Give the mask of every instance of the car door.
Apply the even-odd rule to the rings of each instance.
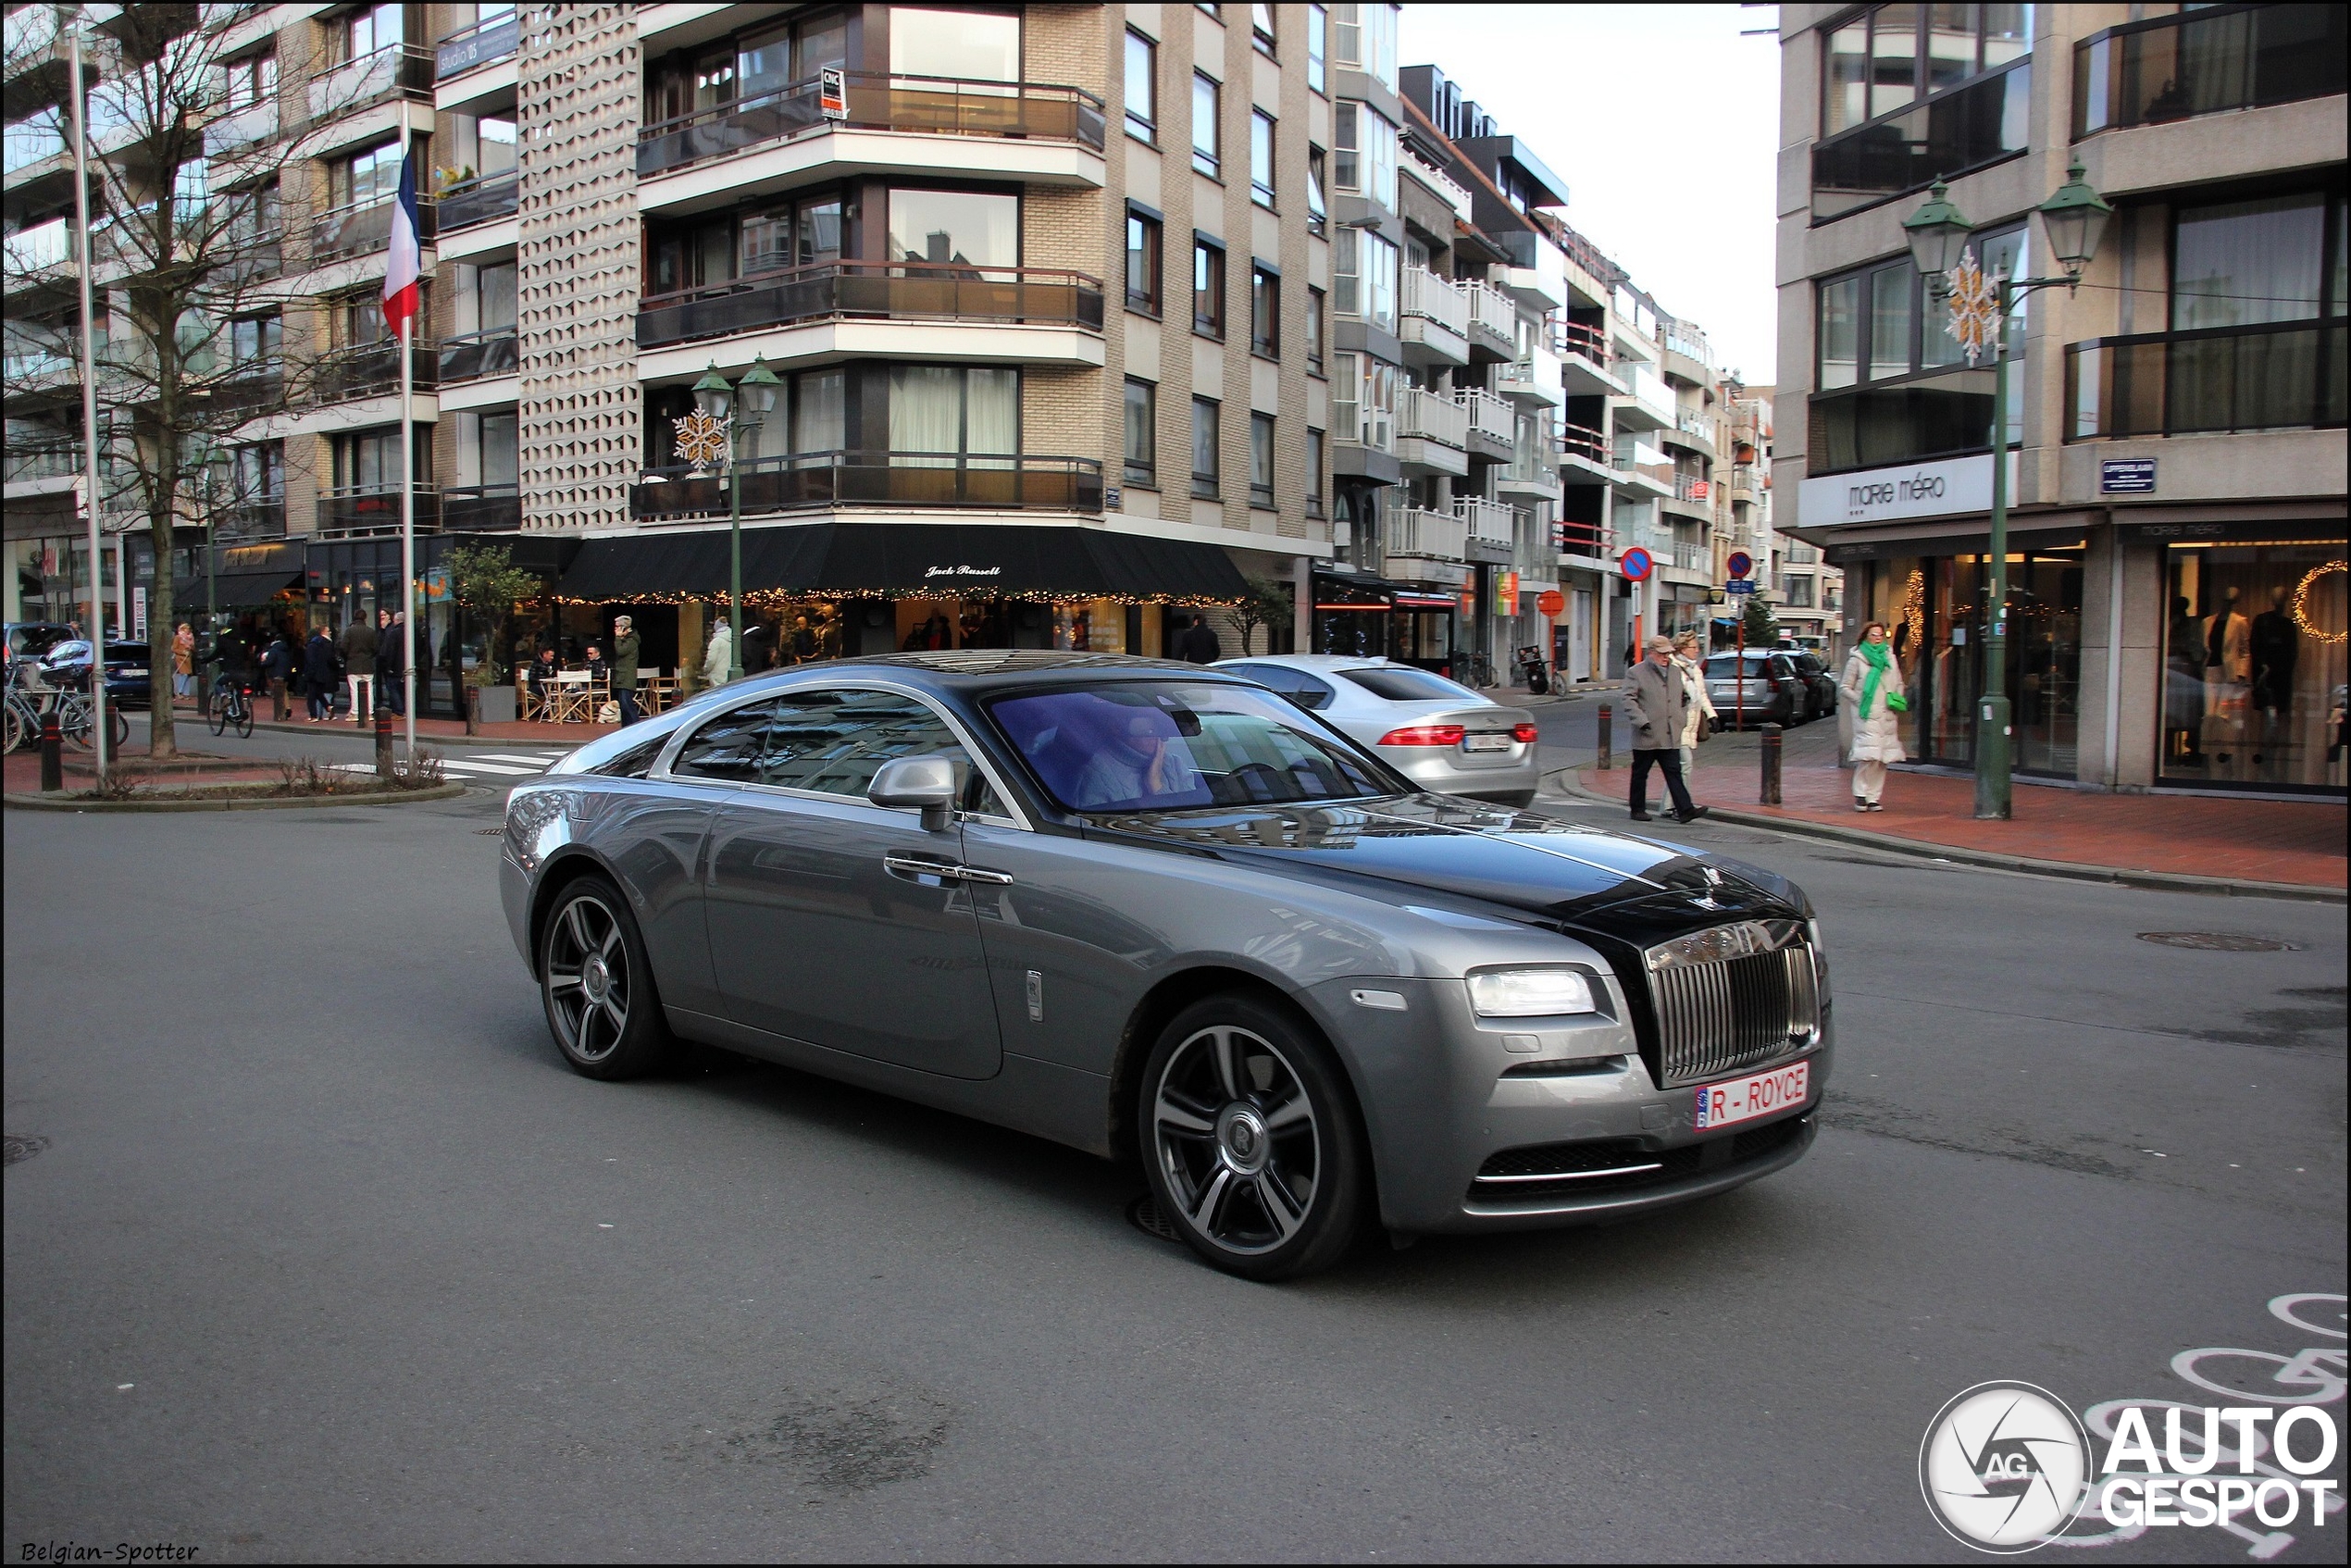
[[[926,833],[915,813],[871,805],[865,792],[880,764],[898,756],[965,753],[943,717],[923,701],[904,692],[845,685],[800,688],[777,696],[765,720],[754,778],[719,804],[705,861],[704,913],[716,984],[730,1019],[769,1033],[956,1078],[989,1078],[1000,1066],[1000,1030],[972,898],[961,869],[962,829]]]

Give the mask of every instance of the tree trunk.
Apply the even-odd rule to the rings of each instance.
[[[174,707],[173,660],[177,606],[171,548],[171,519],[168,513],[157,525],[152,518],[150,535],[155,562],[148,608],[151,684],[151,758],[168,758],[176,754],[176,711]]]

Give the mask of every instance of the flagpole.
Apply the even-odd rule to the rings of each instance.
[[[73,118],[80,325],[79,338],[85,451],[82,484],[88,516],[92,658],[89,685],[93,715],[93,741],[97,778],[103,784],[108,772],[110,740],[106,706],[103,575],[93,315],[93,303],[87,177],[85,89],[82,75],[81,27],[78,20],[69,31]]]
[[[414,312],[404,317],[401,326],[401,376],[400,380],[403,491],[402,534],[402,602],[404,705],[406,754],[412,773],[416,763],[416,710],[414,591],[414,498],[412,397]]]

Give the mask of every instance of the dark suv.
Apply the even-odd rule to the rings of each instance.
[[[1818,653],[1807,649],[1797,648],[1782,650],[1805,685],[1809,697],[1807,719],[1833,715],[1836,710],[1838,696],[1836,678]]]

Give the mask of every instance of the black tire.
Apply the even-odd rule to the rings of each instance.
[[[255,725],[255,714],[252,703],[248,700],[238,703],[235,716],[235,727],[240,737],[249,739],[253,733]]]
[[[228,698],[224,692],[215,691],[208,702],[206,721],[211,733],[217,737],[224,732],[228,720]]]
[[[1251,997],[1227,994],[1207,998],[1183,1010],[1160,1034],[1140,1075],[1137,1126],[1151,1191],[1162,1213],[1205,1262],[1224,1271],[1263,1282],[1292,1278],[1332,1267],[1342,1260],[1362,1234],[1370,1212],[1372,1187],[1366,1140],[1345,1076],[1326,1046],[1286,1010]]]
[[[644,945],[624,895],[602,876],[587,876],[565,886],[548,914],[539,937],[539,969],[543,1007],[552,1034],[568,1064],[582,1076],[609,1082],[640,1076],[663,1065],[670,1042]]]

